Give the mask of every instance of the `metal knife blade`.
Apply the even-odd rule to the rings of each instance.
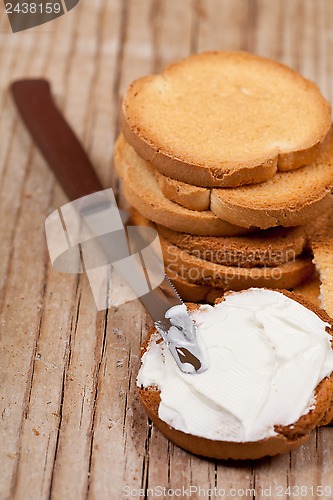
[[[202,350],[198,344],[196,327],[185,305],[167,276],[165,275],[163,282],[156,288],[152,290],[147,294],[140,297],[140,301],[148,311],[155,323],[156,328],[162,337],[176,361],[180,369],[186,373],[202,372],[207,369],[207,364]],[[167,313],[174,308],[178,307],[179,312],[179,306],[182,308],[181,313],[182,321],[172,321]]]

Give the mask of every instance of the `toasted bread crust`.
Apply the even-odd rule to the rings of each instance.
[[[187,280],[182,278],[176,273],[172,273],[172,275],[168,275],[172,283],[181,297],[183,301],[190,301],[195,303],[204,301],[213,304],[216,298],[223,296],[223,290],[218,290],[215,297],[208,298],[211,292],[215,290],[214,288],[209,285],[198,284],[192,283]]]
[[[203,211],[201,216],[205,217],[208,212],[213,212],[215,216],[236,226],[246,228],[252,231],[254,227],[265,229],[278,226],[290,227],[306,224],[320,216],[330,205],[330,192],[333,187],[333,133],[331,133],[325,148],[314,163],[290,172],[279,172],[271,179],[263,183],[234,188],[215,188],[210,190],[201,188],[168,178],[155,170],[151,165],[140,158],[134,150],[125,142],[123,136],[119,140],[122,156],[130,161],[133,169],[140,170],[142,176],[155,174],[157,181],[154,192],[164,199],[175,202],[172,206],[178,213],[187,214],[187,222],[191,219],[198,219],[200,213],[196,210],[207,206],[208,194],[210,198],[210,211]],[[159,223],[166,226],[171,223],[168,218],[173,214],[164,212],[163,216],[168,222],[154,220]],[[180,231],[198,234],[197,229],[193,232],[188,224],[188,230],[173,229]],[[147,217],[152,219],[154,214],[145,207]],[[138,185],[132,182],[133,189],[139,196]],[[146,198],[140,203],[146,204]],[[116,146],[115,154],[118,155]],[[186,205],[192,209],[186,209]],[[187,211],[183,213],[182,208]]]
[[[122,131],[126,140],[135,150],[140,157],[149,162],[163,174],[171,178],[193,185],[200,187],[236,187],[249,184],[259,183],[267,180],[274,176],[277,171],[277,158],[271,159],[258,165],[247,167],[241,167],[235,172],[224,174],[222,178],[219,169],[207,170],[200,165],[190,164],[184,164],[184,162],[162,153],[154,148],[151,144],[145,141],[134,132],[128,123],[123,111],[122,116]],[[310,154],[307,163],[310,163],[314,156]]]
[[[293,171],[277,173],[272,179],[260,184],[232,189],[212,189],[210,209],[218,216],[223,216],[225,220],[242,225],[246,227],[254,225],[264,229],[281,225],[287,227],[307,224],[317,218],[326,211],[330,209],[331,203],[331,191],[333,187],[333,133],[330,133],[329,139],[325,148],[317,159],[311,164]]]
[[[333,372],[330,377],[327,377],[320,382],[315,390],[316,406],[304,415],[293,424],[286,426],[276,426],[275,431],[279,434],[256,442],[236,442],[216,441],[188,434],[173,428],[160,419],[158,415],[160,400],[160,391],[153,387],[145,388],[138,388],[139,397],[149,417],[160,431],[170,440],[177,445],[194,454],[217,459],[232,459],[237,460],[256,459],[288,452],[306,442],[314,428],[328,424],[333,419]],[[299,295],[283,290],[278,290],[316,313],[320,318],[329,323],[331,327],[328,333],[333,334],[332,321],[324,311],[316,307]],[[152,328],[149,333],[141,348],[141,357],[148,348],[151,336],[156,330]]]
[[[120,136],[115,146],[114,154],[115,166],[118,175],[123,181],[125,195],[127,199],[142,215],[155,222],[166,226],[176,231],[185,232],[189,232],[200,235],[232,235],[248,233],[254,229],[243,228],[229,223],[214,215],[210,210],[199,212],[186,209],[175,203],[165,198],[159,187],[155,178],[153,167],[139,157],[132,148],[128,145],[124,148],[125,142],[122,136]]]
[[[162,74],[145,77],[132,83],[125,96],[122,109],[122,130],[127,140],[142,158],[150,162],[161,172],[175,179],[202,187],[232,187],[265,181],[272,177],[277,171],[294,169],[314,161],[321,149],[321,145],[328,133],[331,125],[330,107],[316,86],[291,69],[274,61],[243,52],[208,52],[195,55],[167,67]],[[263,140],[262,132],[265,128],[267,137]],[[236,148],[237,137],[242,150]]]
[[[157,229],[160,235],[167,241],[183,250],[204,260],[209,260],[214,263],[229,266],[239,265],[246,268],[267,266],[270,267],[275,267],[294,259],[301,254],[306,244],[306,235],[305,231],[302,227],[292,228],[284,228],[280,227],[258,232],[247,236],[214,237],[198,236],[174,231],[157,224]]]
[[[257,459],[266,456],[270,456],[285,453],[305,443],[309,437],[309,433],[292,440],[288,440],[285,436],[281,435],[257,442],[253,443],[238,443],[219,441],[215,441],[200,437],[191,435],[175,429],[171,427],[158,417],[158,409],[160,401],[160,393],[155,390],[138,388],[138,391],[141,402],[149,417],[164,436],[178,446],[194,454],[201,456],[218,459],[231,459],[236,460]]]
[[[254,226],[264,229],[280,226],[289,227],[305,225],[322,214],[329,207],[330,201],[330,192],[327,188],[321,198],[306,204],[300,204],[296,207],[287,207],[283,209],[277,209],[269,208],[269,204],[265,207],[259,207],[251,206],[250,199],[243,204],[235,196],[231,201],[227,199],[228,194],[217,192],[213,192],[211,198],[211,210],[215,215],[220,216],[223,214],[224,219],[234,224],[237,222],[240,226],[251,228]]]
[[[165,197],[172,201],[173,201],[190,210],[202,211],[210,209],[210,189],[199,187],[181,182],[161,174],[160,172],[156,170],[155,175],[160,188]]]
[[[165,263],[166,272],[173,279],[173,272],[192,283],[209,285],[224,290],[233,290],[237,291],[252,287],[293,288],[312,275],[314,268],[310,257],[298,257],[293,261],[274,267],[262,267],[246,268],[238,266],[227,266],[214,263],[194,256],[172,244],[160,237],[161,244]]]
[[[309,245],[314,256],[313,261],[317,270],[321,282],[320,287],[320,303],[322,308],[326,310],[329,315],[333,318],[333,193],[330,197],[330,203],[325,213],[319,218],[314,220],[306,227],[306,231],[309,241]]]
[[[181,297],[184,301],[197,302],[204,301],[210,303],[214,303],[217,298],[222,296],[224,292],[223,289],[214,288],[207,284],[199,284],[190,282],[173,271],[169,276]],[[295,287],[292,290],[317,307],[320,307],[320,284],[319,273],[315,272]],[[131,223],[135,225],[139,225],[143,226],[148,225],[159,229],[160,235],[169,241],[167,234],[170,230],[163,228],[161,233],[161,227],[156,225],[144,217],[136,209],[131,209]],[[295,228],[296,231],[300,230],[302,234],[306,233],[308,239],[313,233],[314,227],[310,228]],[[176,238],[188,237],[196,238],[195,236],[175,232]],[[173,243],[177,246],[176,241],[170,241]],[[198,237],[200,242],[202,237]],[[207,240],[212,239],[207,236]],[[323,228],[321,223],[319,227]]]
[[[170,278],[177,291],[184,301],[196,302],[203,302],[211,304],[214,304],[216,300],[222,297],[224,293],[224,291],[217,288],[214,288],[209,285],[203,285],[192,283],[173,272]],[[293,292],[316,307],[320,308],[320,301],[319,297],[320,293],[320,281],[317,273],[315,273],[306,280],[292,289]]]
[[[320,302],[320,280],[318,272],[314,272],[312,276],[308,278],[299,285],[293,288],[293,292],[301,296],[306,300],[316,307],[321,307]]]
[[[293,260],[301,254],[303,250],[308,248],[308,237],[306,228],[302,227],[285,228],[280,227],[254,233],[250,235],[223,237],[205,236],[201,236],[178,232],[154,223],[143,216],[136,209],[131,208],[131,224],[144,226],[148,225],[156,228],[160,235],[170,243],[199,257],[205,260],[209,260],[218,264],[229,265],[239,265],[243,267],[251,267],[262,266],[275,267],[288,261]]]

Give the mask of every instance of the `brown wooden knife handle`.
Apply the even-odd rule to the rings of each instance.
[[[44,79],[29,79],[16,81],[11,84],[11,90],[14,100],[23,120],[33,139],[48,163],[69,198],[73,200],[103,189],[90,161],[78,139],[56,106],[52,97],[50,83]]]

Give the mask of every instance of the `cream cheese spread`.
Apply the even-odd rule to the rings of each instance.
[[[297,302],[276,291],[254,288],[248,290],[227,295],[224,301],[214,306],[203,305],[191,314],[197,326],[197,337],[205,351],[208,367],[206,371],[194,375],[183,373],[158,335],[152,337],[148,349],[142,358],[142,363],[137,380],[138,387],[156,386],[160,391],[159,418],[174,428],[190,434],[214,440],[241,442],[257,441],[275,435],[274,425],[289,425],[295,422],[315,405],[314,390],[321,380],[333,372],[333,351],[331,345],[331,337],[326,330],[327,324],[313,312]]]

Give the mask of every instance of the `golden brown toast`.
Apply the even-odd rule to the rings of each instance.
[[[145,172],[154,173],[156,180],[154,186],[155,192],[174,203],[173,208],[177,207],[177,212],[187,209],[187,215],[198,218],[201,210],[208,208],[219,218],[232,224],[252,229],[254,226],[263,229],[279,226],[291,227],[306,224],[318,217],[330,206],[330,192],[333,187],[333,133],[331,133],[319,157],[311,164],[289,172],[279,172],[266,182],[233,188],[200,188],[167,177],[153,168],[151,164],[142,160],[128,143],[120,136],[114,153],[130,162],[132,171],[136,170],[136,175],[147,176]],[[137,198],[140,194],[141,183],[136,187],[132,181],[131,185]],[[148,216],[152,218],[152,211]],[[207,210],[201,213],[206,214]],[[121,149],[122,153],[117,152]]]
[[[157,229],[160,235],[172,244],[189,253],[205,260],[228,266],[240,266],[245,268],[266,266],[269,267],[275,267],[295,259],[303,252],[307,242],[305,229],[301,227],[289,228],[280,227],[259,231],[250,235],[218,237],[208,236],[200,236],[177,232],[157,224]]]
[[[115,166],[117,173],[123,182],[123,187],[125,195],[129,203],[139,211],[146,218],[180,232],[189,232],[193,234],[206,235],[237,235],[251,232],[252,229],[244,228],[231,224],[214,215],[210,210],[200,212],[187,209],[167,199],[161,191],[156,180],[153,167],[137,155],[132,147],[125,143],[124,138],[120,136],[115,146],[114,154]]]
[[[166,67],[161,74],[148,76],[135,81],[130,85],[124,98],[122,110],[122,129],[127,140],[142,158],[150,162],[165,175],[195,185],[205,187],[232,187],[265,181],[273,176],[277,170],[291,170],[312,162],[317,156],[331,125],[330,107],[315,84],[307,80],[294,70],[275,61],[244,52],[207,52],[193,55]]]
[[[164,259],[166,272],[172,280],[174,275],[178,275],[182,278],[193,283],[209,285],[222,290],[233,290],[237,291],[252,287],[284,288],[289,289],[297,286],[313,274],[314,268],[310,257],[304,256],[297,257],[296,259],[281,265],[274,267],[257,267],[247,268],[239,266],[228,266],[215,263],[195,256],[186,251],[179,248],[161,237],[160,238]]]

